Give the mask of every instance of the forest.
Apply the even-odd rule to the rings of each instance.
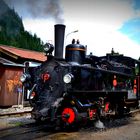
[[[0,0],[0,44],[2,45],[6,45],[13,46],[18,48],[22,48],[37,51],[43,51],[43,42],[36,34],[32,35],[32,34],[25,30],[23,24],[22,19],[14,9],[10,9],[6,3],[2,0]]]

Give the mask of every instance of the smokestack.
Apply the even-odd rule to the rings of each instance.
[[[63,59],[63,49],[64,41],[65,29],[65,25],[60,24],[56,24],[55,27],[55,50],[54,54],[56,58]]]

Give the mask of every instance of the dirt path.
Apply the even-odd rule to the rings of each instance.
[[[47,138],[47,140],[140,140],[140,114],[138,114],[133,118],[132,118],[130,122],[128,124],[118,127],[105,130],[96,132],[92,130],[90,131],[83,131],[83,130],[79,132],[69,133],[59,133],[51,135],[46,137],[42,137],[41,139],[36,139],[39,140],[43,140]]]

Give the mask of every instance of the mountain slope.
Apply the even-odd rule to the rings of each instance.
[[[19,16],[15,11],[14,9],[10,9],[6,3],[2,0],[0,0],[0,44],[9,45],[15,46],[16,47],[28,49],[37,51],[41,51],[43,50],[42,47],[43,43],[36,35],[32,35],[28,32],[24,30],[24,26],[23,25],[22,20]]]

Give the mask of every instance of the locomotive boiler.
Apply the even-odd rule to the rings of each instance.
[[[80,122],[84,122],[82,124],[88,121],[93,121],[114,113],[119,116],[121,116],[125,113],[130,111],[130,107],[139,107],[140,89],[140,61],[135,59],[118,54],[113,51],[105,56],[99,57],[92,55],[92,53],[88,55],[86,54],[87,50],[86,46],[80,44],[79,40],[72,39],[72,44],[67,45],[65,49],[65,60],[63,57],[63,47],[65,32],[65,25],[56,24],[55,27],[55,50],[52,44],[46,43],[44,47],[46,54],[46,61],[39,66],[34,68],[29,67],[27,63],[25,69],[25,73],[21,76],[21,80],[24,84],[25,90],[30,92],[30,103],[33,108],[32,112],[32,116],[35,120],[39,121],[46,120],[56,123],[62,126],[73,126],[81,124]],[[52,54],[53,48],[55,51],[53,56]]]

